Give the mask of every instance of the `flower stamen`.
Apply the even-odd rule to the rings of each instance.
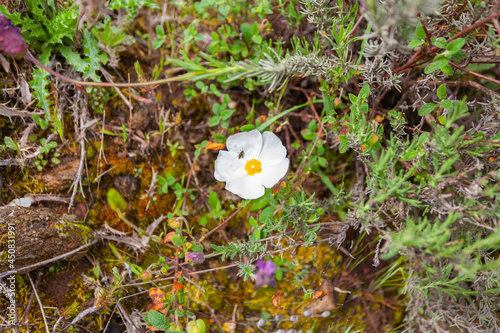
[[[258,173],[262,172],[262,167],[261,162],[255,159],[248,160],[245,166],[245,169],[250,177]]]

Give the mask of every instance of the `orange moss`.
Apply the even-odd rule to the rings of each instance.
[[[116,212],[112,210],[110,206],[104,206],[103,208],[97,211],[96,222],[98,222],[102,226],[105,222],[106,223],[110,226],[119,230],[129,230],[129,227],[124,224],[121,220]],[[123,226],[122,229],[118,227]]]
[[[109,170],[110,168],[109,174],[110,176],[123,175],[129,175],[134,173],[134,167],[131,160],[126,156],[120,157],[113,151],[111,152],[107,152],[106,159],[109,165]],[[104,167],[104,161],[102,161],[100,166]]]

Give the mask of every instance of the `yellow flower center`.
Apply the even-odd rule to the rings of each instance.
[[[255,159],[252,159],[246,162],[245,169],[250,177],[251,176],[252,176],[263,171],[262,170],[261,162]]]

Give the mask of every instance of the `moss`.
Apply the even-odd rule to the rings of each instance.
[[[70,291],[65,295],[63,299],[65,304],[70,305],[75,301],[81,304],[87,303],[93,296],[93,291],[86,287],[82,276],[79,276],[73,280],[70,284]]]
[[[102,226],[106,223],[110,226],[119,230],[129,230],[129,227],[124,224],[121,220],[116,212],[112,210],[110,206],[105,206],[97,212],[96,220],[95,222]]]
[[[133,174],[134,168],[131,160],[125,156],[126,157],[118,157],[116,153],[112,152],[106,154],[106,160],[109,164],[109,168],[108,166],[110,176],[123,175],[128,175]],[[105,167],[104,162],[105,161],[101,161],[101,167]]]
[[[83,224],[79,223],[68,222],[68,216],[63,214],[63,219],[59,223],[55,223],[51,225],[56,229],[58,235],[62,237],[69,237],[73,239],[81,239],[85,243],[89,241],[92,238],[93,234],[92,230],[87,226]]]

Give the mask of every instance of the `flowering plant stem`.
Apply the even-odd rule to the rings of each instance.
[[[319,103],[323,103],[323,99],[314,99],[314,100],[306,102],[306,103],[296,106],[295,106],[280,113],[270,118],[265,122],[258,127],[256,128],[261,132],[268,127],[273,123],[282,117],[291,112],[309,105]]]
[[[123,88],[134,87],[141,87],[164,84],[172,82],[207,78],[221,75],[221,72],[231,72],[244,70],[241,67],[229,67],[222,69],[214,68],[216,69],[208,69],[201,71],[193,72],[179,76],[146,82],[122,83],[91,82],[80,81],[69,78],[60,74],[44,65],[39,61],[30,55],[26,54],[26,59],[31,62],[50,73],[52,75],[64,81],[71,83],[75,85],[84,86],[107,87]]]

